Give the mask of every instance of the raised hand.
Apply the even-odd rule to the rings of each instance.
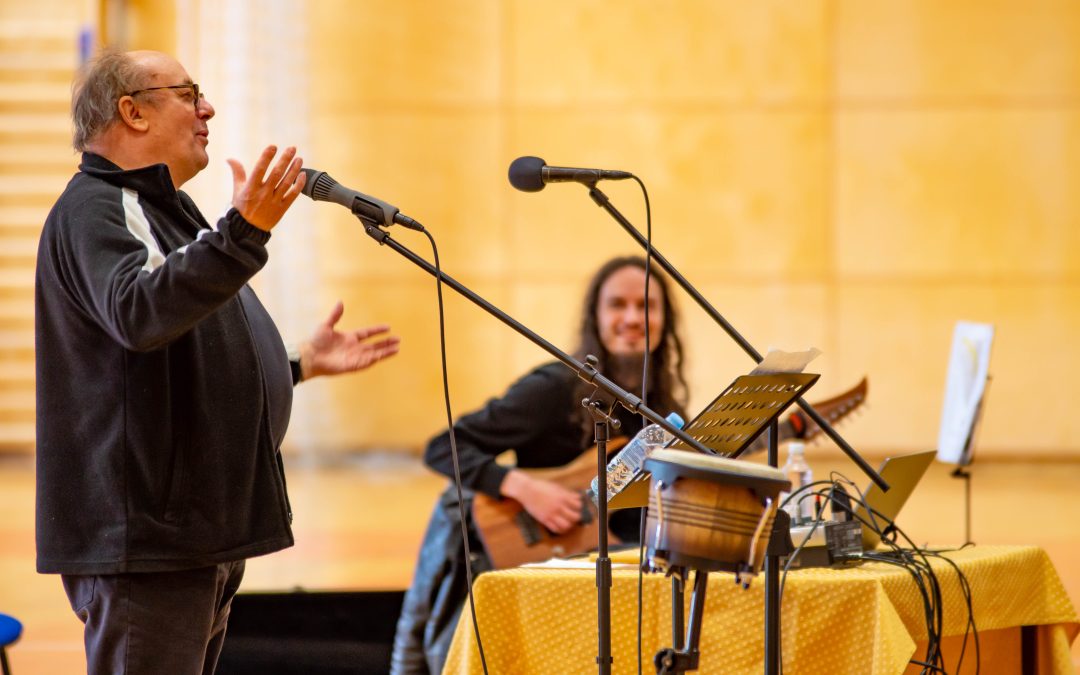
[[[267,231],[272,230],[302,190],[306,177],[301,171],[302,159],[296,156],[296,147],[287,147],[268,174],[267,169],[277,153],[277,147],[272,145],[264,149],[254,166],[251,175],[247,175],[244,168],[237,159],[227,159],[232,171],[234,184],[232,204],[247,221],[258,228]]]
[[[334,328],[344,313],[344,304],[339,300],[327,319],[318,325],[311,338],[300,346],[302,379],[308,379],[321,375],[346,373],[364,369],[397,353],[399,349],[400,337],[388,336],[373,341],[369,339],[388,333],[389,326],[381,325],[350,331],[339,331]]]

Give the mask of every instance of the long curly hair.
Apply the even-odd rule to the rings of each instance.
[[[677,309],[669,291],[670,285],[666,277],[653,266],[650,270],[650,278],[658,284],[663,296],[663,329],[659,336],[650,335],[650,341],[657,346],[650,352],[647,406],[663,414],[674,410],[684,417],[688,388],[683,371],[684,355],[682,341],[679,335]],[[597,316],[601,288],[614,273],[626,267],[635,267],[645,271],[646,260],[639,256],[622,256],[610,260],[600,267],[589,282],[583,303],[578,343],[574,356],[580,360],[591,354],[599,358],[598,371],[610,377],[614,360],[600,338]],[[592,438],[594,423],[583,407],[579,407],[577,417],[580,421],[586,438]],[[578,384],[575,394],[575,401],[590,396],[594,386],[582,380]]]

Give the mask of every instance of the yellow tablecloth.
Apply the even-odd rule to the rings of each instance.
[[[902,569],[879,563],[868,563],[855,568],[798,570],[788,574],[782,605],[782,653],[784,674],[901,674],[916,654],[916,643],[926,639],[922,599],[910,575]],[[491,675],[596,672],[595,659],[597,653],[595,576],[593,570],[523,568],[482,574],[474,586],[479,627]],[[1080,630],[1078,617],[1046,553],[1037,547],[979,546],[944,554],[960,566],[971,585],[976,622],[979,632],[1037,625],[1037,673],[1073,673],[1069,646]],[[747,591],[736,586],[730,574],[712,573],[709,580],[700,646],[700,673],[761,673],[763,669],[763,577],[758,577]],[[615,569],[611,593],[613,674],[637,673],[637,571]],[[645,575],[642,596],[642,673],[656,672],[651,660],[658,649],[671,645],[671,581],[660,575]],[[968,611],[954,570],[944,561],[932,561],[944,597],[944,635],[963,635]],[[482,673],[468,605],[456,630],[444,673]],[[973,666],[974,646],[969,642],[965,659]],[[984,657],[982,673],[994,671]]]

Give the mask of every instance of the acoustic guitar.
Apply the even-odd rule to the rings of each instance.
[[[495,569],[502,569],[556,557],[567,557],[594,549],[598,538],[595,506],[585,493],[596,474],[597,462],[595,446],[568,464],[558,468],[526,470],[535,477],[542,478],[583,494],[583,507],[580,524],[560,535],[552,533],[537,521],[515,500],[508,498],[496,499],[479,493],[473,498],[472,513],[474,526]],[[830,399],[814,404],[814,408],[831,424],[840,421],[859,407],[865,400],[868,381],[864,378],[854,388]],[[779,426],[779,442],[796,439],[810,440],[821,433],[821,428],[799,410],[794,410]],[[767,434],[761,434],[744,453],[743,457],[767,448]],[[621,436],[608,442],[607,449],[609,458],[630,440]],[[622,543],[611,534],[608,539],[611,544]]]

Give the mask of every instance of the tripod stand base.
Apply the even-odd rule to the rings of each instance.
[[[673,648],[666,648],[659,651],[654,657],[654,664],[656,668],[657,675],[666,675],[678,673],[684,673],[690,670],[696,670],[698,666],[699,656],[699,652],[695,651],[691,653],[680,652]]]
[[[698,646],[700,638],[707,585],[708,571],[695,570],[693,590],[691,596],[691,611],[683,648],[670,647],[662,649],[655,655],[654,660],[658,675],[666,675],[674,673],[684,673],[688,670],[697,670],[700,654]],[[676,645],[683,641],[681,628],[683,624],[683,610],[681,584],[673,584],[672,622],[674,629],[673,640]],[[686,568],[679,568],[672,571],[684,580],[687,572]]]

